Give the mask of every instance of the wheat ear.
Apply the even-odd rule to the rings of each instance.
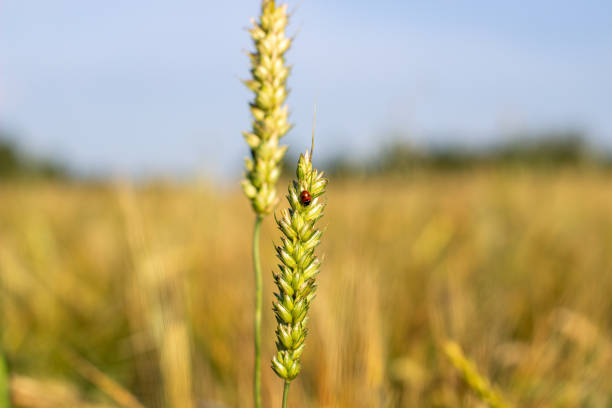
[[[246,177],[242,182],[243,190],[252,203],[253,208],[258,215],[270,214],[277,203],[275,185],[280,175],[280,164],[288,147],[279,145],[279,139],[288,132],[291,126],[288,122],[288,107],[284,103],[287,95],[286,82],[290,69],[286,66],[284,56],[291,44],[291,39],[285,37],[285,28],[288,22],[287,5],[277,6],[273,0],[263,0],[261,18],[250,31],[256,50],[249,54],[252,65],[252,79],[243,82],[254,92],[254,99],[250,106],[253,119],[251,132],[242,132],[251,151],[251,158],[245,159]]]
[[[324,205],[319,198],[326,192],[327,180],[322,173],[312,167],[310,154],[308,150],[299,157],[296,174],[298,178],[289,185],[287,198],[290,208],[282,210],[280,216],[276,221],[283,235],[281,238],[282,244],[276,248],[278,258],[281,262],[279,266],[280,271],[274,274],[274,279],[278,289],[273,307],[278,324],[276,332],[277,338],[277,352],[272,361],[272,368],[280,378],[284,379],[283,407],[286,406],[289,383],[297,376],[301,369],[300,358],[305,345],[307,314],[311,302],[315,295],[315,279],[319,271],[320,262],[313,252],[320,242],[321,232],[315,228],[315,223],[323,215]]]
[[[485,403],[492,408],[509,408],[511,407],[494,388],[486,377],[482,376],[478,371],[474,363],[465,356],[460,346],[456,342],[448,341],[443,345],[443,349],[447,357],[455,368],[459,371],[463,379],[472,391]]]
[[[253,236],[253,260],[255,276],[254,349],[254,369],[253,382],[254,402],[255,408],[261,408],[261,347],[262,281],[259,254],[259,233],[263,216],[272,212],[277,202],[275,186],[281,171],[280,164],[286,151],[286,146],[279,146],[279,139],[287,133],[291,126],[288,122],[288,107],[284,103],[287,95],[286,82],[290,69],[285,64],[284,56],[292,41],[285,37],[285,28],[288,22],[287,5],[277,6],[273,0],[262,0],[260,22],[253,21],[253,28],[249,31],[255,46],[255,51],[249,54],[251,62],[251,79],[244,81],[245,85],[254,92],[254,98],[250,105],[253,119],[251,132],[242,132],[250,148],[251,156],[245,160],[246,176],[242,183],[243,192],[250,200],[256,215]]]

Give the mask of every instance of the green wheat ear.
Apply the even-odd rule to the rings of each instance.
[[[243,191],[251,201],[253,208],[258,215],[270,214],[277,203],[275,185],[281,173],[280,164],[286,151],[287,146],[279,146],[279,139],[289,131],[291,126],[288,122],[288,107],[284,103],[287,95],[286,82],[290,69],[286,66],[284,56],[291,44],[291,39],[285,37],[285,28],[288,22],[287,5],[276,6],[274,0],[263,0],[260,22],[253,21],[254,27],[249,31],[254,42],[255,51],[249,54],[252,66],[251,71],[252,79],[244,81],[245,85],[255,93],[254,98],[250,106],[253,119],[251,132],[242,132],[251,151],[251,157],[245,160],[246,176],[242,183]]]
[[[276,221],[283,235],[281,238],[282,244],[276,248],[278,257],[281,262],[279,266],[280,271],[274,274],[274,279],[278,289],[273,306],[278,324],[276,332],[277,338],[277,352],[272,361],[272,367],[278,376],[286,381],[286,386],[301,372],[300,358],[305,345],[307,314],[311,302],[315,295],[315,279],[319,271],[320,262],[313,252],[320,242],[321,232],[315,228],[315,223],[323,216],[324,205],[319,198],[325,193],[328,181],[323,174],[312,167],[310,154],[307,150],[299,159],[297,167],[297,179],[290,183],[287,197],[290,208],[282,210],[280,216]],[[302,202],[300,196],[303,191],[309,192],[311,202]]]

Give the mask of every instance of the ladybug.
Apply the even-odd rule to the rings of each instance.
[[[307,206],[311,203],[312,199],[312,197],[310,193],[306,190],[303,190],[300,194],[300,201],[303,206]]]

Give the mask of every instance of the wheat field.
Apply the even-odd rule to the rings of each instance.
[[[318,279],[318,296],[312,307],[302,373],[292,385],[290,407],[484,407],[445,356],[441,345],[448,340],[456,342],[510,404],[519,407],[612,407],[612,174],[588,170],[522,171],[480,170],[450,174],[429,173],[357,179],[330,179],[326,217],[322,220],[324,264]],[[195,182],[149,184],[5,183],[0,186],[0,254],[2,346],[10,368],[12,399],[16,407],[251,407],[253,282],[250,252],[252,211],[238,187]],[[280,406],[281,382],[267,365],[274,352],[273,273],[276,263],[273,246],[280,239],[271,216],[264,221],[261,243],[264,278],[263,352],[263,406]]]

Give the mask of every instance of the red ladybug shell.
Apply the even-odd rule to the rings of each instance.
[[[312,197],[310,193],[308,191],[304,190],[300,193],[300,201],[303,206],[307,206],[311,203],[312,199]]]

